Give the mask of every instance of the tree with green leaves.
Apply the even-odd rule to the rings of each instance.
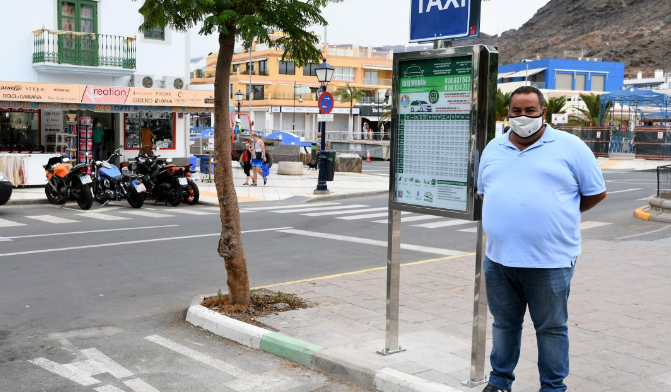
[[[232,175],[229,99],[230,73],[236,38],[249,43],[255,41],[284,51],[282,60],[289,58],[299,67],[309,63],[317,63],[323,56],[318,46],[319,38],[307,28],[316,25],[328,25],[320,11],[330,2],[338,2],[342,0],[144,0],[139,12],[145,19],[139,27],[140,32],[149,32],[156,26],[168,27],[185,32],[199,23],[204,24],[198,34],[205,35],[216,34],[219,42],[214,84],[215,148],[214,158],[216,163],[215,182],[220,209],[222,228],[218,243],[218,252],[225,262],[230,303],[244,305],[250,304],[249,279],[241,236],[239,208]],[[283,31],[281,36],[271,38],[271,32]]]
[[[352,140],[354,132],[353,110],[353,106],[355,101],[360,101],[365,95],[364,91],[352,86],[348,82],[343,89],[342,87],[334,91],[333,95],[338,98],[343,102],[350,102],[350,110],[349,117],[350,119],[348,133],[348,140]]]
[[[566,99],[565,95],[560,97],[552,97],[548,100],[544,100],[544,105],[547,109],[545,117],[545,122],[551,124],[553,127],[554,125],[552,122],[552,114],[561,114],[565,113],[564,107],[566,103]]]
[[[502,93],[500,89],[497,89],[496,104],[496,121],[505,121],[508,119],[509,105],[511,92],[506,93]]]
[[[604,107],[602,112],[600,114],[600,110],[601,104],[600,99],[600,95],[596,95],[592,93],[586,94],[579,94],[586,108],[577,108],[587,119],[588,125],[595,126],[600,124],[605,124],[608,122],[609,112],[612,106],[612,102],[608,102]],[[601,117],[598,116],[601,114]]]

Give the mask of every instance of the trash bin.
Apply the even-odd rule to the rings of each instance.
[[[333,181],[334,179],[335,169],[336,151],[334,150],[326,150],[326,176],[326,180],[329,181]]]

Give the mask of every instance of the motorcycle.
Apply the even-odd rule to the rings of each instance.
[[[104,205],[111,200],[119,200],[126,199],[132,208],[140,208],[144,204],[145,198],[146,188],[139,176],[130,172],[127,168],[123,168],[121,172],[112,162],[115,158],[119,156],[120,149],[116,149],[113,153],[106,161],[96,161],[92,162],[92,169],[94,178],[93,189],[93,197],[100,203]]]
[[[138,156],[137,160],[130,165],[132,171],[142,176],[143,183],[146,185],[148,196],[154,198],[156,202],[162,201],[168,203],[173,206],[178,206],[184,197],[182,186],[188,186],[189,182],[183,174],[183,168],[171,164],[171,159],[166,160],[167,165],[157,160],[158,156]]]
[[[42,165],[46,172],[47,182],[45,189],[45,193],[48,200],[54,204],[61,204],[63,207],[67,201],[76,201],[79,207],[84,210],[90,209],[92,205],[92,198],[89,184],[92,182],[89,165],[82,163],[78,164],[73,167],[69,162],[69,158],[61,156],[57,156],[49,159],[46,165]]]
[[[184,202],[190,205],[194,205],[198,203],[199,197],[199,190],[197,185],[195,181],[199,181],[199,174],[196,170],[191,170],[192,164],[187,164],[187,165],[180,167],[182,175],[186,180],[186,184],[183,184],[184,180],[180,180],[180,184],[182,188],[183,196],[183,202]]]

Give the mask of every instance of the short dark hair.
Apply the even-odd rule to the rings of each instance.
[[[528,94],[533,93],[537,95],[539,99],[540,105],[540,110],[542,111],[544,107],[544,97],[541,91],[538,89],[532,86],[522,86],[520,87],[519,87],[511,93],[509,100],[509,104],[508,106],[510,107],[514,95],[519,94]]]

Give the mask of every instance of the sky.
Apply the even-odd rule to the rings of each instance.
[[[409,37],[409,9],[411,0],[344,0],[343,2],[331,4],[324,8],[322,14],[328,22],[327,36],[329,44],[357,44],[363,46],[403,45],[408,43]],[[533,16],[539,8],[546,4],[551,0],[491,0],[482,2],[481,27],[481,32],[493,35],[500,34],[509,29],[517,29]],[[191,58],[205,56],[209,53],[219,51],[216,36],[198,36],[197,29],[191,32]],[[313,31],[324,38],[324,27],[315,27]]]

